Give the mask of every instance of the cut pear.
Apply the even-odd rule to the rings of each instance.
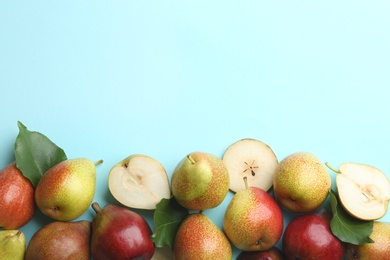
[[[345,210],[358,219],[367,220],[375,220],[384,216],[388,209],[388,205],[390,198],[390,183],[385,174],[375,167],[369,165],[356,163],[348,163],[340,164],[336,180],[336,185],[341,203]]]
[[[109,189],[114,198],[122,204],[131,208],[146,209],[155,209],[157,204],[164,198],[170,198],[171,194],[167,173],[161,163],[154,159],[148,156],[139,154],[135,154],[126,158],[112,168],[109,173],[108,182]]]
[[[266,144],[258,140],[250,138],[245,138],[234,143],[227,148],[223,155],[223,160],[228,169],[230,180],[230,190],[236,192],[245,189],[245,185],[243,181],[243,177],[247,177],[248,186],[258,187],[266,191],[268,191],[272,186],[273,182],[273,178],[278,162],[277,158],[271,148]]]

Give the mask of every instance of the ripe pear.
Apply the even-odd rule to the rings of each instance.
[[[93,199],[95,193],[96,179],[96,169],[95,165],[101,163],[102,161],[94,163],[90,160],[85,158],[78,158],[63,161],[50,168],[43,176],[38,183],[35,192],[35,200],[38,207],[43,213],[52,218],[59,221],[68,221],[73,220],[81,216],[89,207]]]
[[[385,260],[390,259],[390,222],[383,222],[375,221],[373,225],[373,230],[370,237],[375,243],[368,243],[357,245],[348,244],[346,249],[347,253],[346,252],[347,259],[356,260],[374,259],[377,260]]]
[[[326,164],[328,167],[337,173],[336,180],[336,184],[340,200],[343,207],[348,213],[356,218],[363,220],[376,220],[382,218],[387,212],[390,199],[390,183],[385,174],[378,169],[372,166],[358,163],[347,162],[341,164],[338,170],[333,169],[329,164]]]
[[[193,213],[186,217],[180,225],[175,238],[173,250],[175,260],[188,259],[215,259],[221,260],[225,259],[230,260],[232,259],[232,249],[229,241],[220,228],[210,220],[207,216],[202,213]]]
[[[32,218],[35,211],[34,188],[30,180],[25,177],[20,170],[16,167],[16,163],[13,162],[0,171],[0,227],[7,229],[17,229],[28,223]]]
[[[23,260],[24,258],[26,247],[26,240],[25,236],[23,232],[18,230],[1,230],[0,233],[0,259],[3,260]]]
[[[313,211],[321,206],[327,197],[331,186],[331,177],[324,165],[315,155],[307,152],[297,152],[286,157],[279,163],[274,176],[274,193],[277,200],[283,207],[292,212],[297,212],[301,213]]]
[[[141,215],[125,207],[112,204],[108,204],[103,208],[96,202],[92,203],[92,207],[97,215],[93,218],[92,225],[91,253],[94,260],[113,259],[151,259],[155,249],[153,241],[151,239],[152,231],[145,218]]]
[[[174,171],[171,178],[172,193],[180,205],[191,210],[202,210],[216,207],[224,200],[229,190],[229,174],[226,166],[222,160],[214,155],[202,152],[194,152],[189,154],[179,162]]]
[[[58,221],[49,223],[40,228],[32,237],[28,245],[26,252],[26,260],[35,260],[72,259],[89,260],[91,256],[90,252],[91,226],[91,221],[82,220],[75,222],[62,222]]]
[[[257,187],[248,187],[245,176],[244,178],[246,189],[238,191],[233,197],[225,211],[223,226],[225,233],[234,246],[242,250],[247,251],[263,251],[272,248],[279,240],[283,231],[283,217],[281,209],[272,196],[262,189]]]

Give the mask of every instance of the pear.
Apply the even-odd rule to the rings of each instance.
[[[155,247],[153,242],[151,239],[152,231],[146,219],[141,215],[125,207],[113,204],[107,204],[103,209],[96,201],[91,205],[97,215],[93,218],[92,225],[91,254],[94,260],[107,259],[151,259],[154,253]]]
[[[220,228],[210,220],[207,216],[202,213],[192,213],[183,220],[179,227],[175,238],[173,250],[175,260],[188,259],[215,259],[221,260],[225,259],[230,260],[232,259],[232,250],[230,242]]]
[[[68,221],[73,220],[81,216],[89,207],[93,199],[95,193],[96,179],[96,164],[102,163],[102,160],[95,163],[86,158],[78,158],[63,161],[50,168],[42,177],[36,186],[35,195],[35,200],[38,207],[44,214],[55,220],[62,221]]]
[[[275,172],[274,180],[273,184],[275,197],[280,204],[289,211],[301,213],[313,211],[321,206],[328,196],[331,185],[331,177],[324,165],[315,155],[307,152],[297,152],[286,157],[280,162]]]
[[[390,222],[384,222],[374,221],[373,230],[370,237],[375,243],[368,243],[357,245],[348,244],[347,247],[346,259],[357,260],[373,259],[378,260],[386,260],[390,259]]]
[[[222,158],[228,170],[230,179],[230,189],[234,192],[245,189],[245,186],[243,182],[243,177],[247,177],[248,186],[257,187],[267,191],[272,187],[275,170],[278,164],[278,161],[272,149],[266,144],[258,140],[250,138],[246,138],[238,141],[229,146],[224,153]]]
[[[40,228],[32,237],[28,245],[26,252],[26,260],[32,260],[37,259],[41,260],[70,259],[89,260],[91,256],[90,252],[91,226],[91,221],[81,220],[76,222],[63,222],[57,221],[49,223]]]
[[[119,201],[122,205],[133,208],[152,210],[155,209],[157,204],[164,198],[170,198],[171,194],[167,173],[161,163],[147,155],[135,154],[126,158],[114,166],[110,171],[108,181],[108,186],[111,193],[117,201]]]
[[[184,207],[191,210],[202,210],[216,207],[224,200],[229,190],[229,174],[225,164],[221,159],[214,155],[202,152],[194,152],[189,154],[180,161],[174,170],[171,179],[172,193],[176,200]]]
[[[17,167],[15,162],[13,162],[0,171],[0,227],[7,229],[17,229],[27,224],[33,217],[35,210],[34,187],[28,178],[27,179]]]
[[[382,218],[387,212],[390,199],[390,183],[385,174],[378,169],[372,166],[364,164],[347,162],[340,165],[338,170],[333,169],[329,164],[326,164],[329,168],[337,172],[336,181],[337,190],[339,195],[340,201],[344,209],[350,214],[356,218],[363,220],[376,220]]]
[[[257,187],[248,187],[245,176],[244,178],[246,189],[238,191],[233,197],[225,211],[223,225],[224,231],[229,240],[238,248],[245,251],[264,251],[273,247],[279,240],[283,231],[283,217],[281,209],[272,196],[265,191]]]
[[[3,260],[23,260],[24,258],[26,247],[26,240],[25,236],[23,232],[18,230],[1,230],[0,233],[0,259]]]

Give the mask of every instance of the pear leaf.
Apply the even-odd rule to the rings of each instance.
[[[18,121],[19,132],[14,145],[14,150],[16,165],[27,179],[28,178],[35,187],[47,170],[58,163],[67,159],[65,152],[44,135],[38,132],[28,130],[22,123]]]
[[[350,215],[342,206],[338,201],[338,197],[335,191],[330,190],[330,197],[331,207],[333,215],[330,225],[332,233],[342,241],[356,245],[367,243],[371,243],[375,242],[368,236],[372,233],[373,227],[373,221],[360,220]]]
[[[156,205],[156,209],[154,213],[154,219],[155,231],[152,235],[152,241],[155,243],[156,247],[160,247],[169,246],[172,250],[175,237],[178,229],[182,221],[189,213],[187,209],[183,207],[177,202],[173,196],[169,199],[164,198]]]

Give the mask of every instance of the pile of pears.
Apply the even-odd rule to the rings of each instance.
[[[118,203],[102,206],[93,201],[96,190],[96,167],[102,160],[94,162],[86,158],[66,159],[49,168],[35,186],[25,178],[13,162],[0,172],[0,259],[178,259],[232,259],[234,247],[242,251],[237,259],[290,259],[332,256],[339,259],[364,259],[368,256],[378,259],[390,259],[390,224],[378,220],[386,214],[390,196],[390,183],[382,172],[371,166],[354,163],[344,163],[336,170],[309,152],[296,152],[279,161],[270,147],[259,140],[248,138],[232,143],[221,157],[205,152],[191,152],[178,162],[169,179],[164,167],[156,160],[146,155],[136,154],[127,157],[111,168],[108,177],[108,189]],[[331,232],[330,223],[332,215],[323,208],[333,186],[328,168],[337,173],[336,184],[342,207],[354,218],[365,221],[375,220],[371,237],[376,242],[356,245],[342,241]],[[152,239],[152,229],[145,217],[131,209],[154,210],[162,199],[173,199],[189,213],[179,223],[172,246],[164,256],[157,256],[161,249],[156,246]],[[25,235],[18,229],[28,223],[33,217],[35,206],[53,221],[38,229],[27,245]],[[221,205],[225,200],[226,206],[220,226],[214,223],[208,212]],[[322,247],[309,235],[312,225],[317,227],[315,237],[319,241],[325,239],[335,246]],[[89,208],[93,208],[92,220],[78,220]],[[289,212],[296,215],[292,221],[285,219],[282,212]],[[17,191],[7,188],[11,180],[20,187]],[[13,203],[6,203],[4,198],[13,196]],[[277,247],[277,242],[282,242],[281,247]]]

